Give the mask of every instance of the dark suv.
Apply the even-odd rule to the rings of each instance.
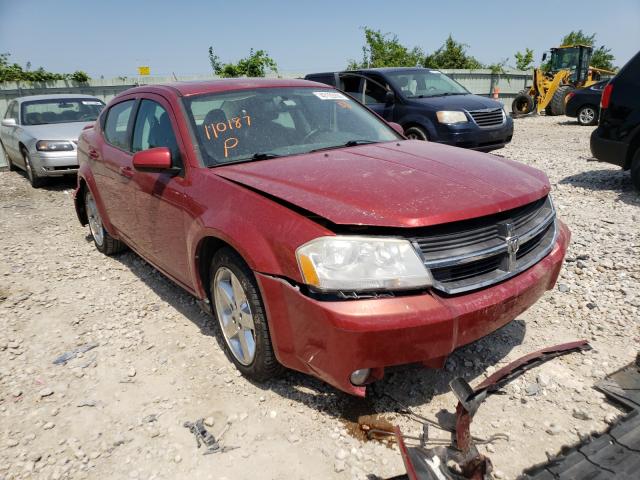
[[[602,94],[599,127],[591,134],[591,152],[598,160],[621,166],[624,170],[631,170],[632,181],[636,189],[640,191],[640,52],[638,52],[605,87]]]
[[[491,99],[472,94],[461,85],[438,70],[423,68],[380,68],[338,72],[308,74],[305,78],[337,87],[355,98],[388,121],[401,124],[408,138],[433,141],[460,147],[486,151],[502,148],[511,141],[513,133],[513,122],[500,103]]]

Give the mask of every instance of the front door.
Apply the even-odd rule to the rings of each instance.
[[[168,172],[158,173],[135,171],[133,179],[136,185],[135,205],[137,213],[136,234],[142,241],[141,248],[154,264],[183,284],[190,285],[186,236],[184,224],[184,212],[186,199],[185,190],[188,183],[185,176],[186,172],[183,162],[184,150],[175,134],[176,130],[172,108],[161,96],[146,94],[140,103],[133,132],[133,153],[156,147],[167,147],[171,152],[173,166],[181,169],[181,173],[177,175]]]
[[[363,97],[365,105],[375,112],[387,121],[395,121],[394,114],[394,102],[387,103],[387,98],[388,92],[392,92],[390,86],[380,79],[375,79],[368,76],[364,81],[363,89],[364,93]]]

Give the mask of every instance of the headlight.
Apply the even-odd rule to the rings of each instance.
[[[464,112],[460,111],[438,111],[436,114],[437,118],[440,123],[447,124],[464,123],[468,121],[468,120]]]
[[[409,241],[401,239],[352,236],[319,237],[296,249],[296,257],[305,283],[320,290],[327,291],[399,290],[428,287],[432,282],[430,273],[424,265],[414,248]]]
[[[55,141],[41,140],[36,143],[36,149],[39,151],[73,151],[73,144],[68,141]]]

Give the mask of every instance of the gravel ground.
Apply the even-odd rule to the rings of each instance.
[[[591,387],[596,380],[633,360],[639,345],[640,291],[640,197],[633,191],[628,173],[591,160],[588,145],[590,131],[563,117],[518,119],[513,144],[495,153],[538,167],[549,174],[558,211],[573,233],[572,244],[557,287],[515,321],[486,338],[451,355],[443,372],[410,366],[390,370],[369,401],[350,398],[309,377],[291,372],[268,385],[256,385],[242,378],[224,356],[206,317],[188,296],[131,252],[109,259],[96,251],[85,228],[79,227],[72,204],[73,182],[55,182],[43,189],[33,191],[22,174],[0,172],[0,479],[35,478],[164,478],[247,479],[366,478],[367,473],[388,477],[404,471],[396,449],[351,437],[348,420],[360,413],[379,413],[410,434],[418,434],[421,426],[393,412],[396,406],[386,392],[421,414],[446,421],[456,404],[446,385],[455,376],[463,375],[473,384],[503,364],[540,347],[580,338],[590,339],[593,351],[555,359],[506,387],[506,395],[490,397],[476,416],[472,431],[480,437],[504,432],[510,437],[480,448],[492,458],[499,478],[516,478],[524,468],[543,461],[563,445],[578,441],[578,435],[604,430],[620,412]],[[204,457],[183,422],[204,416],[215,436],[226,428],[222,443],[236,449]],[[62,364],[52,364],[59,355],[83,345],[93,347]]]

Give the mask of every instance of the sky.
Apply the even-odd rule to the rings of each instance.
[[[250,48],[266,50],[276,61],[281,72],[306,73],[344,69],[349,59],[361,59],[365,26],[397,34],[401,42],[408,46],[419,46],[427,53],[439,48],[449,34],[469,46],[468,52],[483,63],[490,64],[509,58],[508,64],[515,65],[514,52],[533,48],[537,63],[543,51],[558,44],[566,33],[577,29],[597,34],[597,45],[603,44],[612,49],[616,65],[621,66],[640,49],[640,0],[591,1],[571,2],[540,0],[536,2],[515,0],[445,1],[415,0],[411,2],[326,0],[322,1],[192,0],[102,0],[0,0],[0,53],[11,52],[11,61],[57,72],[87,71],[92,77],[134,76],[139,65],[150,65],[152,75],[195,75],[211,73],[207,51],[211,44],[223,62],[235,61],[247,55]]]

